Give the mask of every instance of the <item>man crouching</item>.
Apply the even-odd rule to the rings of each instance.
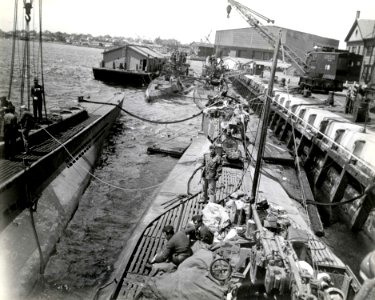
[[[187,258],[192,255],[192,251],[190,247],[190,242],[185,232],[181,231],[174,233],[174,228],[170,225],[166,225],[163,229],[163,233],[167,241],[166,247],[164,249],[161,253],[156,255],[151,261],[152,265],[154,263],[168,262],[166,261],[172,262],[177,266]]]

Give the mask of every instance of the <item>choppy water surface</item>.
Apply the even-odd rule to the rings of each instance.
[[[74,297],[92,293],[109,276],[121,250],[128,239],[141,216],[149,206],[160,184],[166,177],[175,164],[177,160],[166,156],[147,154],[147,147],[153,144],[184,137],[184,141],[188,142],[193,133],[196,133],[199,127],[199,120],[194,120],[187,124],[169,126],[148,124],[123,114],[114,127],[111,136],[106,145],[95,174],[99,179],[121,188],[115,188],[97,180],[93,180],[80,202],[78,209],[57,246],[56,253],[50,260],[45,272],[45,278],[48,283],[48,289],[44,289],[43,296],[54,294],[59,290],[62,296]],[[148,118],[181,118],[187,115],[196,113],[197,109],[190,99],[182,100],[177,102],[161,101],[150,104],[145,103],[143,91],[133,90],[126,90],[126,99],[124,107]]]
[[[188,143],[200,127],[200,118],[172,125],[160,125],[144,122],[123,113],[115,124],[101,156],[95,174],[100,180],[94,179],[87,189],[73,218],[70,222],[56,248],[56,252],[51,258],[45,270],[44,281],[40,281],[33,295],[34,299],[89,299],[110,275],[122,249],[142,215],[149,206],[160,185],[164,181],[177,160],[168,156],[147,154],[147,147],[157,143],[177,140],[181,143]],[[146,103],[144,99],[144,89],[126,88],[107,85],[93,79],[91,66],[96,66],[100,60],[102,50],[48,43],[44,45],[45,61],[45,87],[47,100],[51,106],[61,101],[74,100],[80,95],[89,96],[93,100],[108,99],[115,92],[122,91],[125,96],[124,108],[145,118],[167,120],[181,119],[197,113],[198,109],[190,98],[174,100],[162,100]],[[0,39],[0,95],[7,95],[9,65],[10,41]],[[14,99],[19,99],[18,90],[14,87]]]

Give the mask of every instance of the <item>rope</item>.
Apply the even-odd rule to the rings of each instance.
[[[18,10],[17,8],[18,4],[18,0],[15,1],[14,14],[13,34],[12,47],[12,54],[11,59],[10,74],[9,83],[8,100],[11,100],[11,94],[13,79],[14,71],[15,51],[17,26]]]
[[[203,113],[203,111],[201,111],[198,113],[189,117],[183,119],[170,121],[152,120],[144,118],[133,113],[123,108],[117,104],[101,102],[86,100],[81,100],[79,101],[84,102],[96,104],[100,104],[116,106],[123,111],[133,117],[146,122],[158,124],[171,124],[183,122],[194,118],[197,117]]]
[[[142,188],[125,188],[112,184],[101,179],[88,170],[84,167],[78,164],[78,166],[86,172],[92,177],[102,183],[113,188],[115,188],[124,191],[141,191],[155,188],[165,183],[172,181],[172,178],[171,180],[166,180],[155,185]],[[70,157],[74,160],[75,158],[66,147],[64,144],[57,139],[50,133],[44,128],[42,128],[50,137],[63,147]],[[183,175],[185,174],[181,174],[179,177]],[[174,181],[176,179],[174,178],[173,178]]]
[[[34,215],[34,211],[36,211],[36,205],[35,201],[34,204],[30,198],[29,189],[28,190],[27,179],[25,185],[27,201],[29,206],[30,218],[32,228],[34,236],[37,246],[39,254],[40,263],[40,267],[39,272],[41,276],[43,276],[44,270],[44,262],[43,253],[41,247],[40,242],[36,228],[35,224]],[[26,175],[27,173],[27,166],[24,165],[24,169]]]

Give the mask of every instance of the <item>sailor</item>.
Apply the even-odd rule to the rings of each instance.
[[[203,220],[202,215],[196,215],[192,217],[192,221],[194,225],[195,226],[189,226],[185,229],[185,233],[189,236],[191,242],[193,243],[197,241],[201,241],[204,243],[211,245],[213,241],[214,236],[210,229],[203,223]]]
[[[242,140],[245,141],[246,135],[247,126],[249,119],[249,113],[246,112],[243,108],[241,104],[237,104],[234,110],[233,115],[234,113],[233,120],[233,124],[238,126],[241,134]]]
[[[345,112],[346,114],[350,113],[349,114],[353,112],[353,104],[356,98],[358,93],[359,86],[355,81],[354,84],[350,86],[347,92],[345,104]]]
[[[222,160],[220,155],[216,153],[215,145],[210,145],[209,150],[210,152],[204,154],[203,163],[203,172],[202,176],[203,184],[203,198],[198,202],[203,203],[211,202],[216,203],[216,182],[219,178],[221,174],[222,170]]]
[[[38,122],[42,121],[42,111],[43,99],[43,95],[44,91],[42,86],[40,84],[39,86],[38,80],[36,77],[34,80],[34,85],[31,90],[31,94],[33,102],[33,109],[35,121]]]
[[[21,117],[20,118],[19,124],[21,129],[21,133],[23,141],[25,154],[29,152],[29,135],[30,131],[34,128],[35,123],[34,118],[30,111],[29,111],[24,104],[20,108]]]
[[[5,110],[5,114],[3,118],[4,145],[4,155],[5,159],[7,159],[11,160],[14,158],[16,142],[17,134],[17,119],[12,108],[6,106]]]
[[[375,299],[375,250],[373,250],[373,251],[366,255],[364,259],[362,261],[360,267],[360,275],[361,277],[364,281],[362,286],[360,290],[355,297],[354,300],[356,300]]]
[[[155,263],[168,262],[172,262],[177,266],[187,258],[192,255],[192,251],[190,247],[190,242],[186,234],[182,231],[174,232],[174,228],[170,225],[166,225],[163,229],[163,233],[166,239],[167,239],[167,243],[163,251],[155,256],[151,261],[151,264]]]

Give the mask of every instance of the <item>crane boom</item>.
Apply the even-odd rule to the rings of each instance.
[[[274,21],[254,11],[240,3],[236,1],[232,0],[228,0],[229,4],[235,7],[243,18],[247,21],[247,23],[255,29],[272,47],[276,47],[277,38],[270,32],[265,27],[261,26],[260,21],[253,16],[253,14],[265,20],[269,23],[274,23]],[[307,66],[304,60],[297,55],[292,49],[285,45],[283,45],[284,52],[291,61],[305,74]]]

